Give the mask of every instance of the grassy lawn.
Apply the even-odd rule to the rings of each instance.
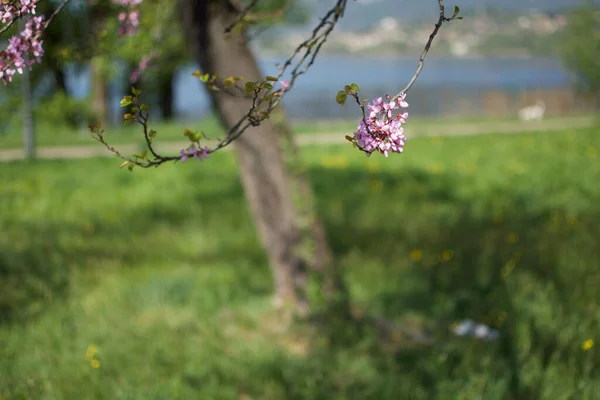
[[[36,125],[36,142],[38,147],[55,146],[80,146],[84,145],[99,146],[91,137],[87,127],[77,130],[65,127],[58,127],[39,121]],[[150,127],[158,132],[160,142],[168,142],[186,140],[183,134],[185,128],[202,131],[207,135],[213,137],[219,137],[224,133],[215,116],[209,116],[198,121],[191,121],[177,120],[169,122],[151,122]],[[459,124],[474,124],[488,128],[493,131],[495,124],[507,122],[520,122],[516,119],[495,119],[473,118],[461,119],[427,118],[419,117],[410,120],[407,129],[417,131],[430,128]],[[350,134],[356,130],[357,120],[333,120],[331,121],[299,121],[292,123],[292,129],[296,134],[317,133],[346,133]],[[105,128],[106,136],[113,145],[135,143],[144,144],[144,139],[138,124],[132,124],[128,126],[117,126]],[[19,149],[23,147],[22,129],[20,125],[14,123],[0,130],[0,150],[13,149]],[[568,122],[590,116],[573,116],[571,117],[562,117],[546,118],[546,122],[556,122],[568,127]]]
[[[596,399],[600,390],[600,128],[546,134],[498,135],[451,138],[422,138],[409,141],[403,156],[367,158],[347,147],[307,147],[303,150],[332,246],[343,267],[357,307],[404,324],[423,326],[435,333],[437,345],[427,348],[379,341],[371,331],[340,326],[333,342],[324,342],[320,333],[305,325],[285,332],[269,307],[271,284],[268,266],[251,222],[231,152],[214,154],[208,162],[167,165],[155,170],[120,171],[115,159],[0,163],[0,400],[9,399],[158,399],[488,399]],[[450,335],[448,327],[466,317],[497,327],[501,338],[488,343]]]

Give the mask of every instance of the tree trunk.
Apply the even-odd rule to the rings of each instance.
[[[158,101],[162,116],[163,120],[169,120],[173,118],[173,94],[173,85],[174,71],[164,71],[166,72],[159,75],[158,87],[159,85],[158,92],[159,96]]]
[[[59,65],[51,70],[55,80],[56,90],[63,93],[68,96],[69,95],[66,83],[66,76],[63,70]]]
[[[91,110],[96,123],[107,124],[109,116],[108,104],[109,100],[107,77],[106,59],[101,56],[93,56],[90,62],[91,84]],[[107,12],[104,8],[99,6],[94,1],[92,9],[92,14],[91,29],[93,37],[98,38],[105,25]]]
[[[239,161],[242,184],[263,246],[267,253],[273,273],[275,286],[275,306],[291,304],[297,313],[305,316],[310,310],[307,294],[307,279],[312,271],[323,282],[327,294],[339,294],[343,288],[338,269],[334,265],[322,224],[316,217],[312,191],[297,155],[297,149],[285,124],[283,113],[262,122],[260,126],[249,129],[232,144]],[[223,78],[230,76],[242,76],[246,82],[265,79],[250,49],[244,32],[228,37],[224,34],[224,28],[235,20],[239,12],[229,0],[181,0],[181,9],[186,35],[191,41],[203,73],[214,73]],[[253,100],[211,90],[210,95],[215,109],[225,127],[230,129],[251,107]],[[277,125],[272,121],[278,117],[282,122]]]
[[[108,121],[108,87],[104,65],[104,61],[100,55],[92,58],[90,65],[91,69],[91,78],[92,82],[91,89],[92,102],[91,107],[92,112],[97,122],[106,125]]]

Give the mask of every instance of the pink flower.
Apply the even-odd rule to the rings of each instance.
[[[120,36],[131,35],[129,36],[135,35],[139,26],[140,21],[140,17],[139,10],[135,7],[141,4],[142,0],[112,0],[113,3],[127,8],[128,10],[120,12],[118,15],[119,25],[118,31]]]
[[[406,123],[408,112],[398,113],[394,113],[400,107],[404,108],[408,107],[408,103],[404,100],[405,96],[398,97],[399,102],[391,99],[390,96],[385,96],[388,101],[384,101],[381,97],[373,99],[367,106],[369,113],[365,120],[361,120],[359,124],[358,129],[354,134],[354,141],[362,151],[363,150],[369,157],[373,152],[378,151],[388,157],[389,152],[402,153],[406,139],[403,133],[402,124]]]
[[[180,158],[181,162],[185,162],[190,157],[192,157],[200,160],[201,162],[204,159],[208,158],[209,154],[208,151],[208,147],[204,147],[203,149],[198,149],[197,145],[187,149],[182,149],[180,152],[181,157]]]
[[[43,50],[41,37],[45,28],[44,16],[39,16],[28,19],[22,32],[9,38],[6,50],[0,50],[0,78],[4,85],[12,81],[12,77],[16,73],[22,74],[25,67],[31,68],[35,62],[41,62],[41,57],[43,54]],[[0,14],[2,22],[6,24],[12,23],[15,18],[26,18],[26,14],[35,14],[36,5],[38,0],[22,0],[12,2],[12,4],[6,4]]]
[[[280,82],[282,90],[287,90],[290,86],[289,81],[282,79]]]

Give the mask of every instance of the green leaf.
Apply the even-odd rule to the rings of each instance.
[[[198,142],[202,137],[200,133],[194,132],[187,128],[184,131],[184,136],[188,137],[188,139],[192,142]]]
[[[133,171],[134,166],[133,164],[129,164],[128,167],[128,169],[130,172]]]
[[[132,123],[133,121],[133,119],[127,119],[124,121],[124,125],[126,126]]]
[[[196,71],[192,73],[192,77],[193,76],[197,78],[200,78],[201,74],[201,71],[200,70],[196,70]]]
[[[354,91],[358,91],[360,90],[358,85],[354,83],[351,84],[351,89]]]
[[[254,82],[247,82],[245,85],[245,93],[248,94],[254,91],[256,87],[256,83]]]
[[[354,140],[354,138],[348,135],[345,136],[346,140],[347,140],[351,142],[355,141]]]
[[[132,93],[137,96],[141,94],[142,92],[139,90],[135,89],[135,87],[132,87]]]
[[[457,6],[455,6],[454,9],[454,13],[452,17],[452,18],[456,18],[460,11],[460,8]]]
[[[144,111],[149,111],[150,107],[146,104],[142,104],[140,107],[141,110]]]
[[[139,158],[144,159],[147,157],[147,152],[146,150],[144,151],[138,155]]]
[[[235,80],[235,78],[231,76],[224,80],[224,87],[226,88],[234,84]]]
[[[279,80],[275,77],[271,76],[266,76],[266,80],[268,81],[275,82]]]
[[[200,76],[200,80],[205,83],[209,81],[210,77],[210,74],[208,73],[206,73]]]
[[[274,87],[269,83],[265,82],[264,84],[263,82],[263,87],[269,90],[270,90]]]
[[[339,91],[336,97],[336,101],[337,103],[342,105],[345,104],[347,96],[346,92],[342,91]]]
[[[351,86],[347,85],[345,85],[344,91],[347,93],[351,91],[352,90]]]
[[[124,96],[120,103],[121,108],[122,107],[125,107],[131,105],[133,100],[132,96]]]
[[[149,133],[149,138],[153,139],[154,138],[157,136],[157,131],[153,130],[150,130]]]

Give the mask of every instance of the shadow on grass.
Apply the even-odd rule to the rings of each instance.
[[[448,174],[430,174],[420,170],[404,170],[397,174],[384,173],[370,174],[363,170],[321,172],[313,169],[313,181],[320,196],[320,208],[326,222],[330,241],[337,255],[347,260],[352,285],[371,294],[364,303],[365,308],[381,316],[398,320],[415,315],[421,317],[445,348],[434,355],[415,348],[399,350],[396,355],[397,365],[410,366],[410,373],[431,396],[441,396],[445,388],[440,383],[440,364],[435,355],[444,355],[443,369],[450,376],[475,370],[478,363],[487,358],[505,384],[505,397],[524,399],[537,399],[543,397],[546,372],[552,362],[578,365],[571,373],[589,368],[585,373],[596,377],[600,372],[599,357],[595,356],[592,368],[589,359],[571,349],[581,347],[582,332],[599,333],[600,310],[594,284],[600,277],[596,264],[600,257],[600,248],[594,244],[600,236],[600,212],[594,206],[571,214],[567,207],[552,207],[545,202],[545,182],[530,188],[489,187],[485,193],[465,192],[468,179]],[[449,325],[466,317],[500,330],[499,341],[473,348],[471,341],[458,342],[449,335]],[[529,362],[536,375],[522,370]],[[346,188],[335,193],[331,188]],[[589,198],[595,194],[581,193]]]
[[[262,376],[276,383],[286,398],[328,399],[331,393],[343,393],[348,398],[394,398],[404,392],[408,398],[443,398],[443,393],[466,393],[477,388],[489,398],[538,399],[548,392],[547,376],[563,376],[570,393],[586,399],[578,382],[597,379],[600,373],[600,355],[581,352],[581,342],[600,328],[597,288],[600,281],[599,260],[600,215],[595,207],[573,211],[544,201],[548,194],[547,179],[532,187],[489,187],[483,192],[475,190],[467,176],[430,173],[417,169],[371,174],[361,169],[329,170],[314,168],[310,172],[332,248],[344,267],[355,301],[376,315],[399,321],[415,317],[436,336],[440,345],[430,349],[403,346],[387,353],[374,337],[358,337],[344,349],[316,347],[308,359],[270,360],[250,366],[248,376]],[[0,248],[0,317],[6,320],[17,314],[36,315],[50,300],[69,293],[69,270],[108,264],[133,267],[143,263],[209,265],[217,262],[235,269],[242,262],[250,266],[240,271],[234,285],[248,298],[269,292],[266,284],[248,289],[246,284],[256,273],[264,282],[270,279],[265,257],[258,244],[237,178],[231,173],[232,184],[215,191],[200,191],[191,186],[189,195],[174,202],[156,202],[137,209],[121,208],[113,221],[101,216],[90,216],[84,224],[54,224],[42,221],[27,225],[21,222],[6,228],[13,239]],[[489,343],[451,337],[447,326],[465,317],[499,328],[501,339]],[[177,244],[199,231],[212,245],[198,251]],[[236,386],[234,376],[215,365],[211,373]],[[359,377],[344,362],[344,353],[360,371],[372,371]],[[309,395],[301,391],[299,383],[312,380],[315,388]],[[250,392],[260,393],[261,387],[248,382]],[[203,378],[190,376],[190,383]]]

